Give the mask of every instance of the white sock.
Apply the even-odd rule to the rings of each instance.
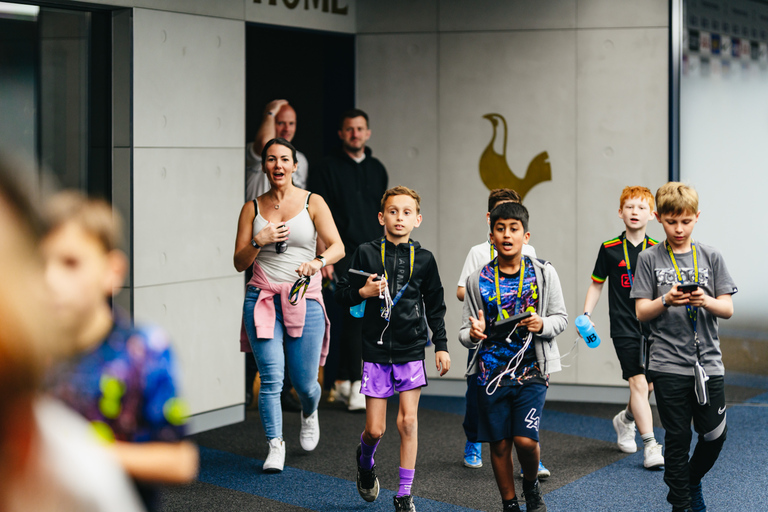
[[[657,443],[656,442],[655,437],[653,432],[649,432],[651,433],[643,434],[641,436],[645,447],[652,445]]]

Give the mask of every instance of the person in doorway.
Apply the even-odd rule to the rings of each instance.
[[[365,145],[371,136],[368,116],[363,110],[353,109],[342,113],[338,134],[342,144],[340,149],[315,168],[309,178],[309,189],[325,198],[338,228],[347,256],[336,263],[335,267],[330,265],[323,269],[323,276],[344,275],[349,267],[351,255],[359,245],[381,236],[383,227],[377,222],[379,201],[388,187],[388,174],[380,161],[372,156],[372,150]],[[362,319],[355,318],[346,309],[343,313],[342,331],[340,338],[340,357],[338,373],[331,394],[332,399],[345,403],[350,411],[364,410],[366,405],[364,396],[360,393],[362,370]]]
[[[290,372],[302,406],[300,444],[305,451],[313,451],[319,442],[320,432],[317,408],[322,394],[317,373],[327,354],[330,328],[323,304],[319,271],[329,263],[336,263],[345,253],[330,211],[322,197],[298,188],[293,184],[292,176],[298,165],[295,148],[285,139],[277,138],[268,142],[262,151],[263,168],[270,182],[270,189],[256,199],[245,203],[239,217],[234,257],[235,268],[240,272],[252,266],[253,276],[248,285],[244,302],[243,314],[249,341],[260,372],[259,412],[268,443],[269,452],[263,465],[264,472],[281,472],[284,467],[286,448],[283,438],[280,398],[286,366]],[[316,256],[318,234],[327,249]]]
[[[245,201],[251,201],[262,195],[270,189],[270,184],[266,174],[263,170],[261,152],[264,146],[269,140],[280,137],[291,143],[296,133],[297,123],[297,116],[294,108],[285,99],[276,99],[266,104],[262,117],[262,121],[253,141],[246,145],[246,192]],[[241,351],[246,352],[246,372],[245,387],[246,407],[252,405],[254,383],[258,370],[255,359],[250,356],[250,345],[243,327],[241,331]],[[297,412],[301,411],[301,406],[292,393],[293,387],[290,380],[290,376],[286,372],[281,399],[281,405],[284,411]],[[295,186],[302,189],[306,188],[309,165],[306,156],[297,150],[297,169],[292,178]],[[246,282],[252,277],[249,269],[246,273]]]

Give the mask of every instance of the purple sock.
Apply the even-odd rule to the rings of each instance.
[[[380,441],[380,440],[376,442],[374,446],[370,446],[364,441],[362,433],[360,437],[361,445],[361,455],[359,461],[361,467],[366,470],[370,470],[374,466],[374,461],[373,456]]]
[[[414,477],[415,469],[407,469],[400,467],[399,470],[399,489],[396,497],[400,497],[412,494],[411,491],[412,484]]]

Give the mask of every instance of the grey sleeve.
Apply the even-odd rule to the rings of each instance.
[[[544,269],[544,276],[547,288],[547,309],[542,316],[543,326],[539,336],[546,339],[552,339],[565,330],[568,323],[568,318],[559,277],[556,270],[551,264],[547,264]]]
[[[637,268],[633,277],[633,285],[630,292],[630,298],[634,299],[643,298],[652,300],[656,298],[656,288],[653,267],[653,256],[652,251],[642,251],[638,257]]]
[[[478,312],[482,306],[482,299],[479,295],[479,274],[481,269],[479,269],[467,278],[465,299],[463,303],[462,318],[462,325],[459,332],[459,340],[465,347],[472,348],[476,348],[480,342],[471,338],[470,335],[471,324],[469,320],[470,315],[477,319]]]
[[[712,265],[715,276],[714,288],[715,294],[715,298],[725,294],[729,294],[733,295],[739,291],[729,272],[722,256],[719,251],[714,251],[712,255]]]

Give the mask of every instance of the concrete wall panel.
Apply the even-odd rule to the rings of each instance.
[[[577,0],[542,0],[538,1],[518,0],[485,0],[481,2],[469,2],[465,0],[439,0],[439,31],[483,31],[541,29],[551,29],[574,28],[576,21],[576,6]]]
[[[437,32],[438,0],[421,0],[417,2],[410,0],[391,0],[384,2],[377,0],[360,0],[356,1],[357,9],[357,34],[377,33],[426,32]]]
[[[243,184],[242,180],[243,150],[221,149],[137,148],[134,154],[134,237],[135,285],[143,286],[235,275],[232,259],[238,216],[243,203]]]
[[[182,368],[182,391],[189,403],[191,415],[243,403],[244,397],[244,359],[239,350],[239,336],[242,312],[243,290],[243,278],[239,276],[174,284],[135,288],[135,316],[137,321],[162,326],[169,334]]]
[[[244,83],[245,42],[243,22],[141,9],[134,9],[134,143],[136,147],[234,147],[243,146],[245,88]]]

